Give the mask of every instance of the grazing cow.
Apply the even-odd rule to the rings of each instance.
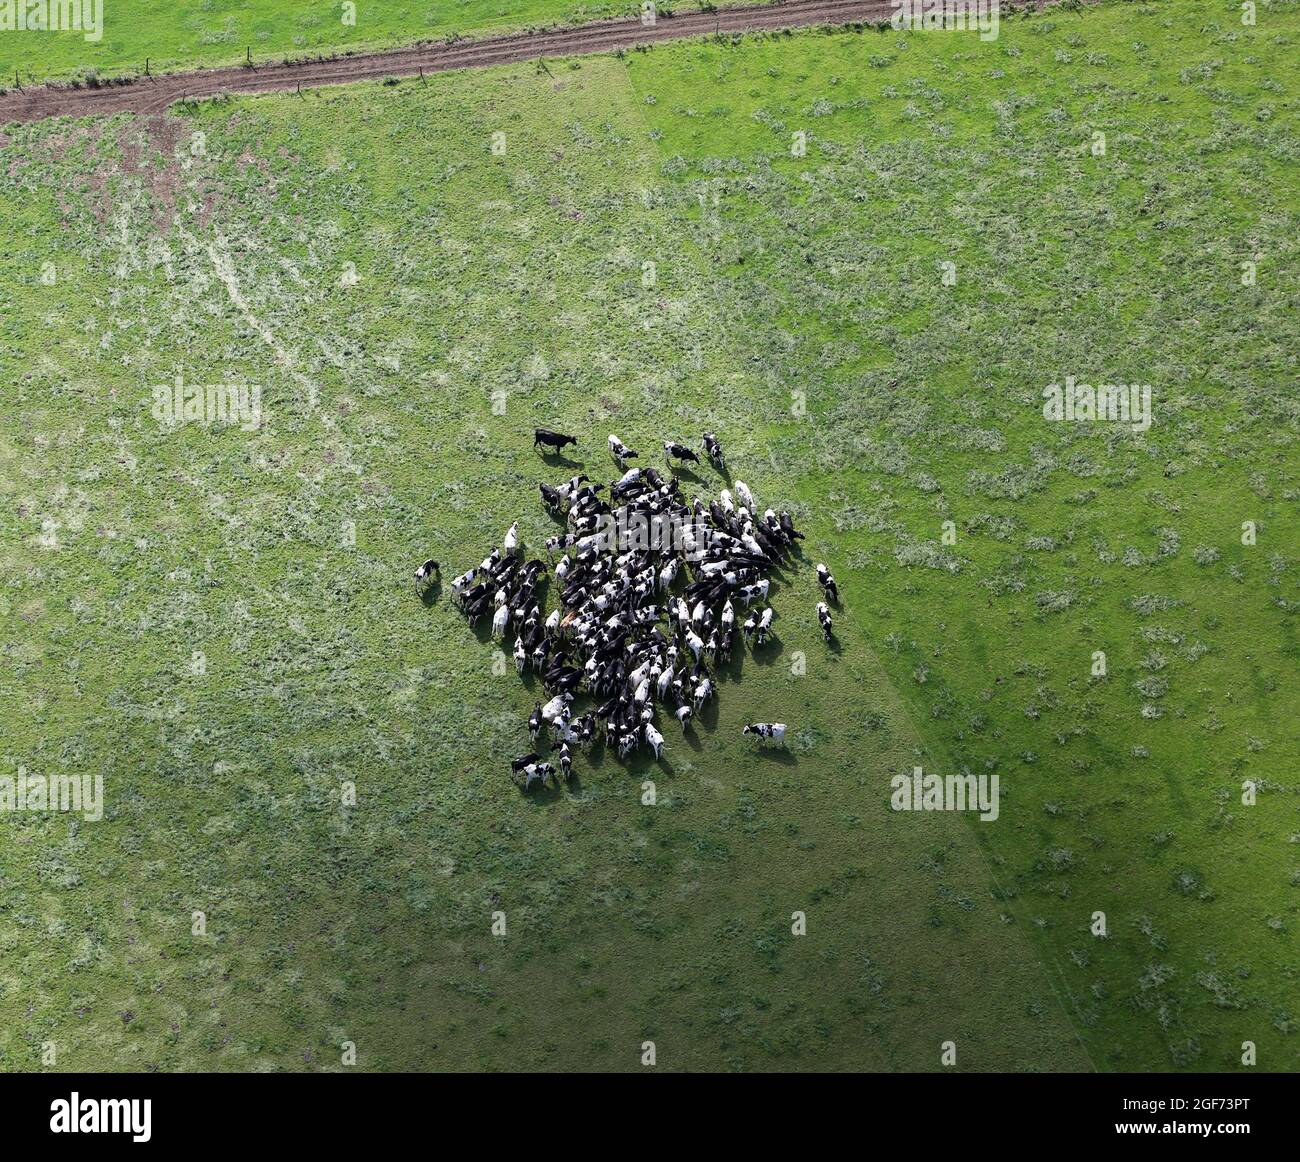
[[[817,579],[827,597],[832,601],[838,601],[838,592],[835,580],[824,563],[817,563],[816,568]]]
[[[547,780],[554,776],[555,768],[548,762],[535,762],[522,769],[523,781],[522,786],[525,791],[531,790],[536,782],[546,786]]]
[[[705,645],[704,640],[692,630],[688,630],[686,636],[686,642],[692,653],[696,661],[699,661]]]
[[[517,522],[514,522],[506,532],[503,542],[504,553],[508,557],[516,556],[519,546],[518,531]]]
[[[513,655],[516,666],[517,672],[522,674],[527,662],[527,652],[524,645],[522,637],[517,635],[513,650]]]
[[[706,676],[701,676],[696,682],[693,701],[695,710],[699,711],[707,700],[712,696],[713,688],[711,680]]]
[[[496,641],[501,641],[504,637],[510,618],[510,610],[508,604],[501,604],[493,615],[492,635]]]
[[[756,644],[761,646],[766,642],[768,633],[773,619],[774,612],[773,607],[769,606],[762,611],[759,619],[756,638]]]
[[[679,569],[679,560],[675,557],[667,562],[660,570],[658,576],[658,586],[661,592],[667,592],[675,580]]]
[[[428,559],[418,567],[414,574],[414,582],[417,593],[421,592],[431,580],[435,574],[440,574],[440,566],[438,561],[434,559]]]
[[[723,450],[720,442],[713,433],[705,431],[703,435],[703,445],[712,464],[720,471],[725,470],[725,464]]]
[[[551,751],[559,750],[560,769],[566,783],[572,780],[572,757],[568,742],[563,740],[552,744]]]
[[[818,619],[821,626],[824,638],[829,643],[832,636],[832,628],[833,622],[827,606],[824,602],[819,602],[816,607]]]
[[[540,756],[535,751],[511,760],[511,770],[516,773],[537,762],[540,760]]]
[[[699,463],[699,457],[694,451],[682,445],[672,441],[665,441],[664,447],[667,460],[671,465],[674,460],[681,462]]]
[[[558,514],[563,504],[563,497],[559,489],[539,481],[539,489],[544,505],[554,514]]]
[[[761,746],[765,741],[771,741],[779,746],[783,744],[786,729],[786,725],[782,723],[755,723],[746,725],[742,729],[742,735],[754,734],[759,738]]]
[[[742,506],[751,513],[756,512],[755,501],[753,495],[747,485],[742,481],[737,480],[735,483],[735,493]]]
[[[556,452],[562,451],[567,445],[572,444],[576,446],[577,442],[576,437],[560,433],[543,428],[535,429],[534,449],[541,445],[544,449],[550,449]]]
[[[634,467],[627,470],[621,478],[610,487],[611,497],[618,498],[629,492],[633,491],[640,483],[642,472],[641,468]]]
[[[528,730],[535,745],[536,743],[544,721],[541,703],[537,702],[531,715],[528,720]]]
[[[551,727],[553,735],[557,741],[565,743],[577,741],[577,735],[572,729],[565,716],[558,714],[551,721]]]
[[[684,732],[689,728],[689,724],[693,715],[693,708],[688,704],[684,704],[676,709],[674,713]]]
[[[798,539],[799,540],[805,539],[803,534],[797,531],[794,527],[789,513],[784,511],[780,514],[779,523],[781,528],[790,540]]]
[[[660,701],[666,701],[668,695],[671,690],[675,675],[671,666],[665,666],[659,676],[656,683],[657,695]]]
[[[651,723],[646,723],[644,729],[646,743],[652,748],[655,759],[659,759],[662,754],[664,742],[664,737]]]
[[[616,435],[610,434],[608,438],[608,444],[611,454],[621,468],[626,468],[626,461],[633,458],[638,458],[638,453],[624,445]]]
[[[559,693],[549,700],[545,706],[540,708],[540,714],[543,721],[548,723],[552,721],[558,716],[564,716],[568,714],[569,708],[569,696],[564,693]]]
[[[751,612],[744,622],[742,626],[743,633],[746,639],[751,639],[757,627],[758,621],[757,614]]]

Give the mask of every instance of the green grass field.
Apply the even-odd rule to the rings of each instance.
[[[0,814],[0,1069],[638,1069],[648,1039],[661,1069],[936,1069],[949,1040],[961,1070],[1240,1069],[1243,1041],[1256,1045],[1258,1070],[1296,1069],[1299,863],[1296,474],[1296,7],[1264,7],[1248,29],[1233,5],[1175,1],[1005,19],[995,43],[960,34],[818,33],[667,45],[642,53],[311,93],[210,103],[151,125],[131,119],[10,127],[1,150],[0,356],[11,403],[0,419],[0,606],[5,616],[0,772],[103,773],[106,819]],[[577,460],[607,477],[606,431],[637,445],[717,430],[734,473],[808,529],[804,559],[774,587],[776,644],[738,658],[694,744],[670,728],[664,763],[578,760],[579,787],[526,798],[507,779],[534,695],[440,596],[426,607],[411,594],[410,569],[430,553],[455,573],[480,559],[514,518],[534,547],[550,532],[535,481],[561,479],[529,447],[538,423],[581,433]],[[1147,433],[1043,420],[1041,389],[1066,377],[1152,384],[1155,420]],[[913,766],[1000,774],[999,820],[889,810],[889,779]],[[154,420],[153,387],[185,381],[259,383],[270,416],[258,432]],[[837,649],[820,641],[812,561],[827,560],[841,583]],[[759,754],[738,732],[753,718],[791,723],[787,754]]]
[[[102,35],[90,41],[79,31],[0,31],[0,85],[11,85],[16,69],[24,84],[95,76],[110,77],[142,73],[147,59],[152,73],[196,67],[239,64],[251,53],[254,62],[406,45],[418,42],[575,23],[634,14],[640,7],[636,0],[584,3],[579,0],[428,0],[419,4],[382,0],[358,0],[350,6],[339,0],[290,5],[281,0],[185,0],[180,4],[163,0],[102,0]],[[700,5],[690,0],[677,10],[694,10]]]

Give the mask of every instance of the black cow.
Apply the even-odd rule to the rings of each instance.
[[[672,441],[666,441],[664,445],[665,453],[670,463],[675,459],[681,462],[699,463],[699,457],[695,452],[685,446]]]
[[[576,437],[556,432],[543,428],[539,428],[535,430],[534,448],[541,446],[558,452],[570,444],[577,445]]]

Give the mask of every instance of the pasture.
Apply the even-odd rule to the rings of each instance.
[[[214,101],[147,124],[130,118],[11,127],[0,149],[0,204],[12,243],[0,256],[0,354],[11,403],[0,418],[0,606],[6,621],[0,774],[103,772],[106,818],[0,814],[0,1068],[35,1069],[52,1041],[60,1069],[638,1069],[648,1039],[661,1069],[935,1069],[949,1040],[962,1070],[1233,1069],[1251,1040],[1261,1069],[1295,1069],[1299,849],[1297,649],[1296,13],[1276,4],[1243,28],[1234,5],[1170,0],[1004,20],[999,38],[848,31],[677,43],[651,51],[276,97]],[[524,797],[508,777],[535,696],[437,592],[416,600],[410,570],[435,555],[448,577],[478,560],[514,519],[530,551],[557,530],[537,503],[537,480],[612,479],[608,431],[637,446],[706,429],[723,438],[730,470],[807,532],[802,561],[773,575],[774,643],[739,654],[693,744],[669,728],[664,759],[578,761],[574,787]],[[890,778],[913,767],[1000,775],[999,819],[890,811]],[[1042,388],[1067,377],[1153,386],[1149,430],[1045,421]],[[260,423],[158,422],[155,391],[183,382],[257,384]],[[817,627],[815,560],[839,580],[835,649]],[[580,434],[557,467],[530,447],[536,425]],[[790,723],[785,749],[760,751],[739,729],[754,719]]]
[[[250,58],[258,64],[312,55],[389,48],[412,43],[575,23],[634,14],[640,6],[632,2],[588,3],[571,0],[435,0],[417,5],[385,0],[375,2],[288,4],[277,0],[104,0],[97,5],[103,24],[97,32],[92,22],[90,38],[76,31],[0,31],[0,86],[12,85],[16,70],[23,84],[116,77],[143,73],[147,58],[151,73],[238,64]]]

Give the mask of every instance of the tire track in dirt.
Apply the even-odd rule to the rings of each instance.
[[[0,124],[34,121],[59,116],[79,117],[127,112],[158,114],[177,101],[229,93],[256,94],[382,78],[508,64],[537,59],[613,51],[661,41],[714,34],[887,20],[894,11],[888,0],[789,0],[764,7],[727,8],[668,17],[661,15],[653,26],[643,26],[637,18],[596,22],[569,28],[517,33],[473,41],[427,44],[405,49],[262,65],[226,67],[135,78],[128,83],[90,89],[49,85],[0,95]]]

